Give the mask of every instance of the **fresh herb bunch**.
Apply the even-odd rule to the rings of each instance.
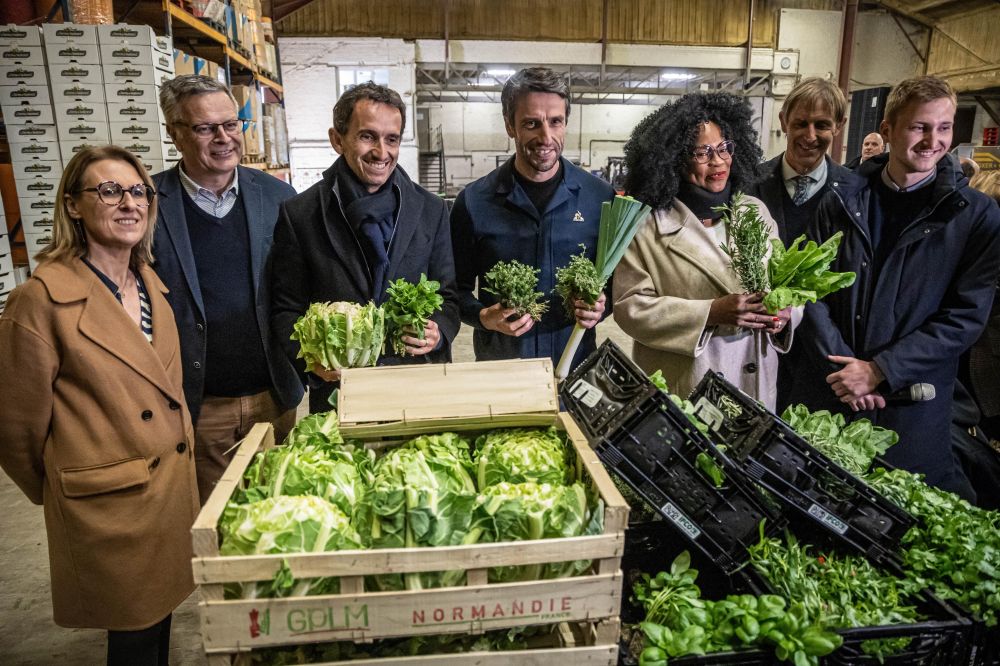
[[[736,192],[728,205],[715,207],[714,210],[722,210],[728,234],[728,244],[720,245],[721,249],[727,254],[744,290],[748,293],[766,292],[770,287],[767,265],[767,252],[769,247],[770,233],[769,227],[760,214],[757,204],[745,202],[743,192]]]
[[[578,299],[583,300],[590,305],[594,305],[600,297],[606,283],[606,278],[602,277],[594,263],[586,255],[586,245],[580,244],[581,251],[579,255],[573,255],[568,266],[557,269],[555,274],[556,282],[554,291],[562,298],[565,311],[570,318],[574,317],[575,306],[574,301]]]
[[[928,588],[940,598],[953,600],[979,615],[988,626],[996,626],[1000,612],[1000,513],[974,507],[958,496],[924,484],[922,476],[902,470],[886,470],[879,467],[863,477],[873,488],[910,513],[918,522],[903,537],[904,550],[903,557],[907,583],[914,590]]]
[[[858,419],[847,424],[843,414],[832,414],[826,410],[811,412],[802,404],[788,406],[780,417],[810,444],[846,470],[856,475],[861,475],[869,469],[875,457],[883,454],[900,439],[895,431],[875,426],[867,419]]]
[[[508,262],[500,261],[484,276],[487,284],[482,287],[484,291],[496,295],[503,308],[513,308],[517,317],[529,314],[533,320],[539,321],[549,305],[538,300],[544,297],[544,293],[536,291],[540,269],[536,269],[514,260]]]
[[[829,270],[836,256],[844,232],[838,232],[819,245],[810,239],[800,250],[799,246],[807,239],[804,235],[797,238],[786,249],[779,239],[771,239],[772,253],[768,262],[768,270],[771,290],[763,300],[768,312],[773,314],[787,307],[794,307],[818,300],[833,292],[851,285],[857,276],[852,272],[837,273]]]
[[[829,654],[842,645],[841,636],[821,627],[808,617],[802,605],[795,602],[789,606],[782,597],[774,595],[731,595],[720,601],[702,600],[700,588],[696,585],[697,571],[690,568],[690,556],[686,550],[674,560],[669,570],[652,577],[645,575],[634,586],[635,599],[646,609],[646,620],[640,624],[646,639],[646,646],[640,655],[640,666],[665,666],[670,658],[693,654],[697,655],[758,646],[770,646],[781,661],[793,661],[797,665],[817,665],[819,657]]]
[[[387,299],[383,307],[387,323],[391,332],[392,347],[396,354],[404,355],[406,346],[401,337],[412,334],[423,341],[425,334],[425,328],[430,316],[443,306],[443,297],[439,294],[440,282],[428,280],[425,274],[421,274],[419,282],[415,285],[400,278],[390,283],[387,289]]]
[[[782,598],[801,602],[809,619],[829,629],[864,627],[915,623],[921,619],[914,607],[908,604],[909,588],[905,582],[876,568],[861,556],[839,554],[834,552],[818,554],[800,543],[787,531],[784,539],[766,537],[761,523],[761,541],[748,549],[752,565]],[[862,648],[868,654],[881,657],[893,654],[909,645],[909,638],[864,641]]]
[[[695,408],[692,402],[675,394],[671,393],[661,370],[657,370],[649,376],[650,381],[659,389],[668,396],[675,405],[682,410],[692,424],[701,432],[707,435],[709,431],[708,425],[699,419],[696,413]],[[718,446],[719,450],[724,450],[725,446]]]

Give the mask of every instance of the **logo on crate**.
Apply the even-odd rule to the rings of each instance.
[[[816,504],[812,504],[808,510],[808,514],[825,524],[838,533],[842,535],[846,533],[848,529],[848,525]]]
[[[26,107],[28,108],[19,109],[15,111],[14,116],[20,118],[26,118],[37,117],[41,115],[41,110],[36,108]]]
[[[138,30],[129,28],[120,28],[111,31],[110,35],[115,38],[133,38],[138,36],[139,34]]]
[[[124,128],[123,133],[129,135],[140,134],[144,134],[149,132],[148,128],[144,126],[138,124],[134,124],[128,126]]]
[[[173,60],[165,56],[160,56],[158,64],[162,67],[169,68]]]
[[[141,75],[142,71],[138,69],[129,67],[123,67],[123,68],[114,70],[114,77],[137,77]]]
[[[62,37],[80,37],[84,35],[84,31],[79,28],[72,28],[69,27],[56,30],[55,35]]]
[[[10,95],[11,98],[19,99],[34,98],[38,97],[38,91],[33,89],[29,88],[22,87],[13,91]]]
[[[52,166],[48,163],[40,163],[36,164],[32,164],[24,168],[25,173],[47,173],[52,171]]]
[[[88,116],[94,114],[94,109],[91,107],[82,105],[78,105],[69,109],[69,115],[78,116]]]
[[[92,94],[92,90],[81,86],[76,86],[64,90],[63,95],[66,97],[84,97],[88,96]]]
[[[96,133],[96,127],[92,126],[83,125],[79,125],[71,128],[68,131],[69,134],[87,135]]]
[[[73,46],[63,49],[58,52],[58,55],[66,57],[81,57],[87,55],[87,50],[74,47]]]
[[[112,56],[116,58],[134,58],[139,57],[140,53],[138,50],[127,47],[119,49],[112,51]]]
[[[7,39],[22,39],[26,38],[28,33],[25,31],[14,28],[6,28],[1,30],[0,31],[0,38]]]
[[[41,136],[45,134],[44,128],[29,125],[18,129],[18,136],[22,137],[29,136]]]
[[[63,77],[71,78],[72,77],[85,77],[89,75],[90,71],[89,69],[74,66],[66,69],[61,70],[60,75]]]
[[[25,188],[29,191],[37,191],[44,192],[54,190],[57,184],[47,181],[41,180],[36,182],[33,182]]]
[[[129,146],[124,147],[130,152],[135,153],[141,153],[148,152],[152,149],[149,145],[140,143],[136,143]]]
[[[675,506],[672,503],[668,502],[661,507],[661,511],[679,528],[693,540],[698,538],[701,534],[701,530]]]
[[[143,115],[147,113],[146,107],[134,105],[128,106],[121,109],[120,115],[133,116]]]
[[[117,93],[117,96],[122,97],[137,97],[144,96],[144,92],[140,89],[135,87],[128,86],[119,90]]]
[[[16,68],[8,71],[6,77],[6,78],[11,79],[20,79],[24,78],[27,79],[34,78],[34,73],[32,70],[21,68]]]
[[[20,151],[21,155],[34,154],[44,154],[49,152],[49,148],[44,144],[26,144]]]
[[[531,599],[511,600],[503,602],[493,602],[474,604],[447,606],[436,606],[432,608],[419,608],[412,611],[411,626],[415,627],[472,622],[482,622],[499,621],[515,618],[537,619],[548,622],[557,621],[572,617],[573,597],[557,596]]]
[[[30,51],[16,47],[10,50],[2,52],[2,57],[5,59],[17,59],[26,58],[30,57]]]
[[[257,638],[263,634],[270,635],[270,609],[265,609],[262,617],[260,612],[256,609],[252,609],[249,614],[250,621],[250,625],[249,629],[251,638]]]
[[[53,209],[55,206],[55,201],[50,200],[39,199],[41,200],[34,201],[30,204],[29,208],[33,210],[38,210]]]
[[[369,628],[368,604],[358,606],[330,604],[310,607],[291,608],[285,615],[286,627],[291,636],[325,633]]]

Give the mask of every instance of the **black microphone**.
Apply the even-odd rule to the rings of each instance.
[[[933,384],[925,383],[916,383],[885,396],[886,403],[896,403],[921,402],[933,400],[936,396],[936,390]]]

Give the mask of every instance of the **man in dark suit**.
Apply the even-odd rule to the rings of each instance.
[[[834,137],[840,133],[846,120],[847,103],[843,93],[834,82],[814,77],[805,79],[795,86],[786,98],[779,114],[780,125],[786,136],[786,150],[780,155],[761,164],[759,168],[760,180],[747,192],[762,200],[777,223],[780,237],[786,245],[804,233],[807,225],[814,215],[824,193],[849,177],[851,172],[833,161],[827,154]]]
[[[225,86],[207,76],[180,76],[162,85],[160,100],[170,134],[183,157],[178,166],[153,177],[158,194],[158,216],[154,242],[155,270],[169,289],[168,299],[175,314],[181,344],[185,397],[195,422],[197,474],[201,500],[204,504],[231,459],[230,451],[255,422],[273,422],[277,441],[281,441],[295,422],[295,411],[304,389],[291,364],[272,344],[265,265],[280,203],[296,193],[289,185],[263,172],[239,166],[243,150],[243,123],[238,117],[236,101]]]
[[[416,284],[422,273],[441,284],[444,307],[430,318],[423,340],[407,335],[405,355],[393,356],[389,347],[380,364],[447,362],[451,356],[451,343],[459,328],[454,266],[446,206],[443,200],[414,183],[397,163],[405,122],[405,106],[397,92],[369,81],[344,93],[334,106],[334,126],[329,131],[330,142],[340,157],[324,172],[322,181],[282,204],[272,250],[272,328],[287,357],[305,374],[303,361],[297,359],[299,343],[290,339],[295,321],[305,313],[311,303],[324,301],[385,302],[387,284],[400,278]],[[329,410],[328,398],[339,379],[339,372],[332,370],[309,373],[310,412]]]
[[[785,100],[779,115],[781,126],[786,135],[786,151],[758,167],[759,179],[747,192],[763,201],[777,224],[781,241],[787,245],[803,234],[814,216],[825,193],[840,186],[852,176],[852,172],[830,159],[827,152],[834,138],[843,129],[847,107],[846,99],[835,83],[815,77],[805,79],[793,88]],[[801,364],[801,344],[796,344],[781,359],[779,365],[776,407],[779,412],[796,399],[791,393],[795,371]]]

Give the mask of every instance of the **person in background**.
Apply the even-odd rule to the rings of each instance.
[[[226,86],[206,76],[184,75],[162,84],[160,100],[168,131],[182,155],[180,165],[152,177],[160,195],[159,217],[154,244],[155,270],[169,289],[168,299],[175,314],[181,343],[185,396],[195,424],[199,494],[204,504],[233,456],[234,447],[257,422],[272,422],[279,443],[294,424],[296,407],[303,397],[303,387],[291,364],[272,343],[265,264],[280,203],[296,193],[290,185],[260,171],[239,165],[243,152],[243,123],[238,117],[236,101]]]
[[[567,315],[560,299],[553,293],[556,269],[568,264],[572,255],[580,254],[582,244],[589,259],[596,257],[601,205],[615,196],[611,185],[579,168],[562,157],[570,108],[568,85],[562,76],[547,68],[538,67],[519,70],[505,84],[500,98],[507,135],[514,141],[515,155],[494,171],[468,185],[457,198],[450,217],[462,321],[474,329],[473,341],[476,360],[549,357],[557,364],[576,322],[587,330],[571,365],[575,366],[597,348],[594,327],[606,314],[604,293],[593,307],[578,299],[573,318]],[[537,290],[544,293],[548,308],[537,323],[527,314],[517,319],[512,310],[503,309],[494,295],[484,291],[484,276],[497,262],[515,260],[540,270]]]
[[[751,180],[760,157],[756,134],[751,125],[751,109],[744,98],[724,92],[700,93],[687,94],[646,117],[634,130],[624,149],[627,168],[626,192],[655,209],[636,236],[614,274],[614,307],[619,327],[635,340],[632,357],[647,374],[660,369],[671,391],[686,397],[709,369],[719,372],[749,395],[774,410],[778,354],[787,350],[792,340],[792,310],[786,309],[773,316],[766,313],[762,293],[746,293],[721,245],[728,243],[728,229],[719,207],[732,204],[735,194]],[[743,205],[754,205],[775,239],[778,231],[763,202],[746,196]]]
[[[814,77],[805,79],[795,86],[786,98],[779,114],[780,125],[786,136],[786,148],[783,153],[759,166],[757,181],[748,187],[747,193],[760,199],[771,213],[777,224],[780,237],[786,245],[803,234],[808,224],[812,219],[823,195],[851,175],[851,171],[835,162],[827,154],[834,139],[841,131],[846,120],[847,104],[845,96],[836,83],[823,79]]]
[[[967,157],[960,157],[959,159],[960,167],[963,173],[970,181],[980,173],[980,165],[974,160]]]
[[[825,194],[841,185],[853,172],[834,162],[827,153],[834,139],[842,130],[846,117],[847,103],[843,93],[834,82],[818,78],[807,78],[794,87],[785,100],[779,115],[781,126],[786,135],[786,148],[784,153],[758,166],[758,180],[747,188],[748,193],[762,200],[776,221],[781,240],[787,246],[804,234]],[[779,413],[797,400],[790,392],[800,362],[801,346],[797,345],[780,359],[777,382],[776,407]]]
[[[901,440],[885,454],[889,463],[925,475],[928,483],[971,499],[975,497],[951,450],[949,433],[953,389],[961,355],[980,337],[995,295],[1000,259],[1000,211],[994,201],[971,188],[949,151],[952,139],[957,96],[946,81],[926,75],[905,80],[891,90],[880,130],[891,146],[890,153],[872,158],[822,202],[808,235],[819,243],[842,231],[843,238],[831,270],[856,272],[856,283],[808,306],[799,335],[805,363],[796,368],[793,395],[811,409],[824,409],[871,419],[876,425],[897,431]]]
[[[970,391],[982,414],[982,419],[979,425],[992,440],[1000,440],[1000,280],[995,289],[988,319],[983,333],[973,345],[963,360],[963,371],[959,374]],[[983,171],[971,179],[970,186],[990,197],[996,202],[1000,204],[1000,170]]]
[[[334,107],[330,141],[339,158],[324,172],[322,181],[282,204],[272,250],[272,326],[287,358],[304,374],[304,362],[296,359],[300,344],[290,339],[295,323],[313,302],[338,301],[384,303],[387,285],[398,278],[417,284],[422,274],[439,283],[444,306],[428,320],[424,339],[406,335],[404,356],[392,356],[389,350],[379,359],[381,364],[448,362],[451,358],[451,344],[460,328],[446,203],[413,182],[397,162],[405,123],[405,105],[397,92],[369,81],[344,92]],[[310,412],[330,410],[328,399],[339,380],[339,372],[333,370],[310,374]]]
[[[49,552],[54,619],[59,626],[108,629],[107,664],[115,666],[167,665],[172,611],[193,591],[190,530],[199,509],[193,454],[194,435],[183,395],[180,348],[173,314],[164,296],[166,288],[149,266],[156,210],[155,190],[139,159],[116,145],[83,149],[67,163],[59,187],[52,242],[38,254],[39,265],[30,279],[14,290],[0,319],[0,401],[9,406],[0,417],[0,465],[33,504],[43,504]]]
[[[844,166],[849,169],[854,170],[862,163],[870,158],[883,153],[885,144],[881,135],[875,131],[864,136],[861,155],[847,163]]]

